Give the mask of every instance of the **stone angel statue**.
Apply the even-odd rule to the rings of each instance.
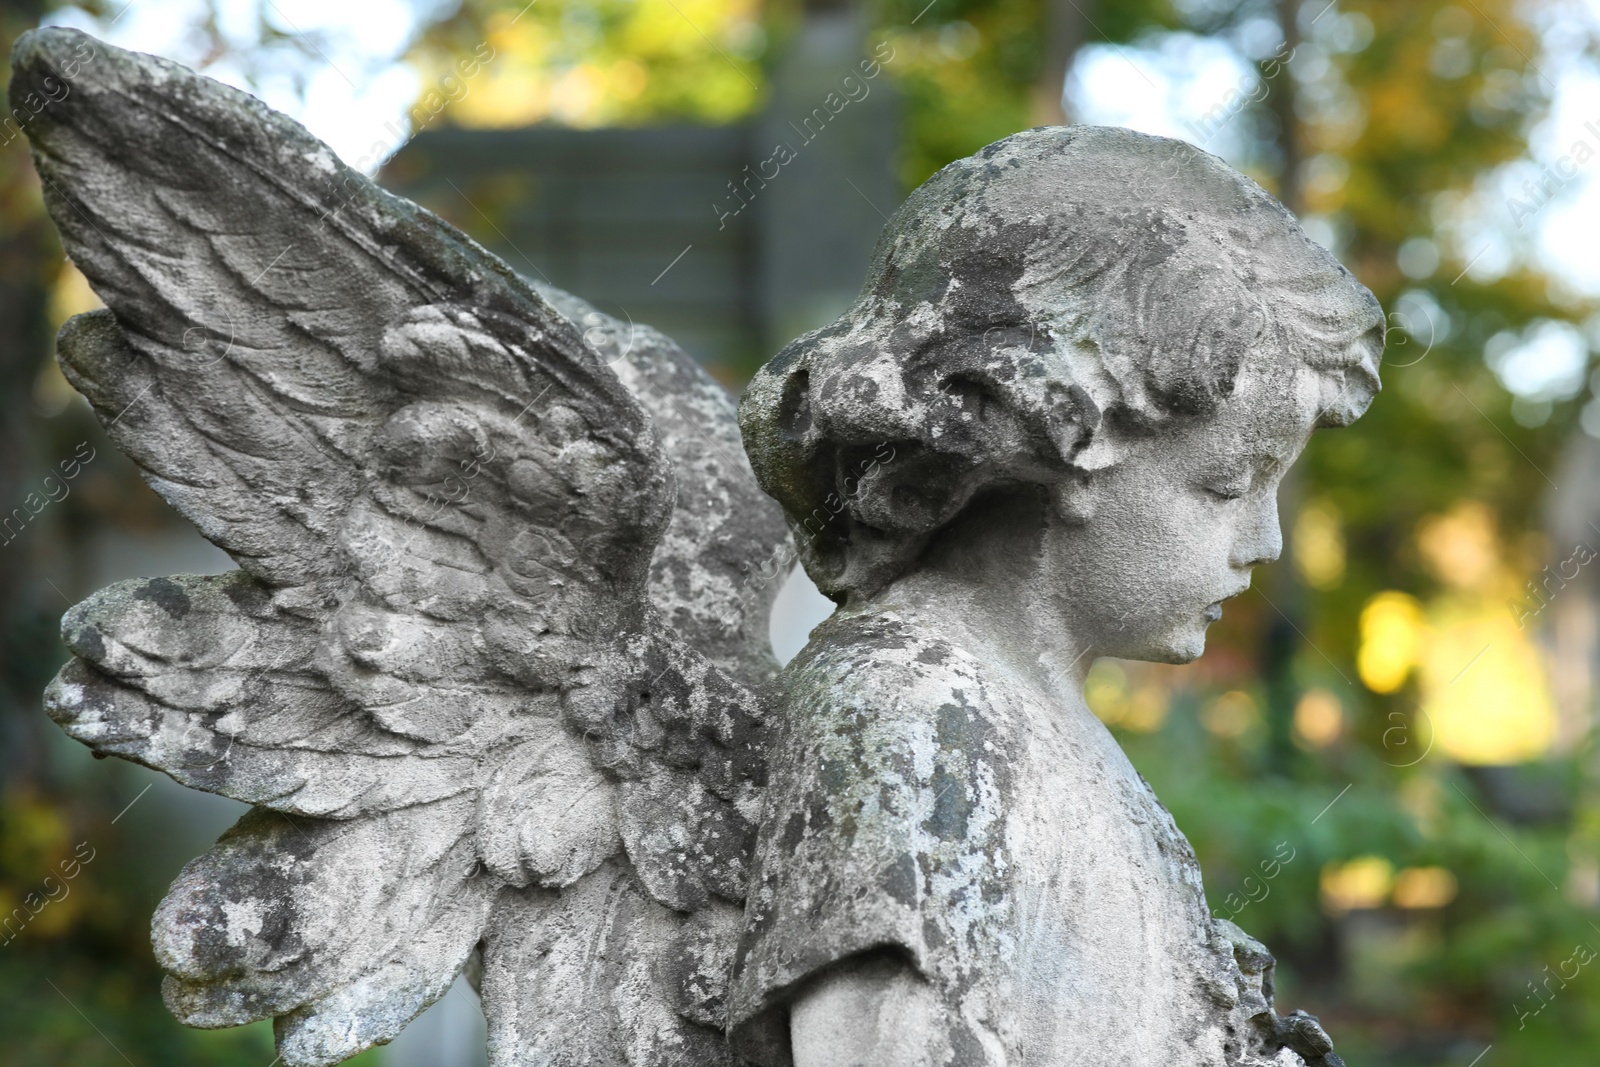
[[[1281,548],[1274,492],[1314,428],[1350,423],[1375,396],[1384,322],[1377,302],[1260,187],[1193,146],[1107,127],[1038,128],[1005,139],[931,177],[888,222],[860,297],[833,325],[794,341],[761,371],[737,408],[671,341],[520,277],[453,227],[352,171],[292,120],[180,66],[49,28],[18,42],[10,96],[47,101],[26,123],[51,216],[106,308],[68,322],[58,344],[64,370],[156,491],[239,564],[228,575],[143,578],[101,591],[66,614],[62,634],[74,656],[47,691],[49,714],[79,742],[255,807],[177,879],[152,922],[168,1006],[186,1024],[223,1028],[272,1017],[283,1064],[328,1066],[394,1037],[466,970],[480,992],[496,1067],[907,1067],[1340,1064],[1315,1018],[1275,1013],[1270,954],[1206,907],[1194,851],[1080,694],[1086,666],[1101,655],[1184,663],[1201,654],[1207,626]],[[745,573],[783,554],[789,537],[809,574],[839,608],[781,673],[765,647],[769,597]]]

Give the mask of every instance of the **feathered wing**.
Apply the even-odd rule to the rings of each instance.
[[[535,290],[574,323],[645,409],[679,480],[677,502],[651,565],[650,599],[666,620],[686,641],[748,684],[769,680],[776,672],[767,626],[773,601],[796,556],[780,506],[758,486],[745,453],[733,398],[672,340],[651,327],[605,315],[581,299],[545,284],[534,283]]]
[[[299,126],[251,98],[163,60],[119,51],[71,30],[25,34],[14,53],[13,98],[39,92],[53,101],[27,125],[49,208],[73,257],[109,308],[69,322],[59,344],[65,371],[153,487],[241,565],[232,574],[122,582],[72,609],[62,627],[74,656],[47,693],[48,709],[71,737],[258,807],[180,875],[153,923],[170,1006],[187,1023],[221,1027],[273,1016],[285,1064],[332,1064],[389,1039],[443,991],[480,944],[494,1063],[722,1063],[721,1000],[762,778],[760,706],[741,680],[764,673],[748,634],[724,625],[714,662],[660,620],[646,594],[677,566],[706,559],[719,596],[738,598],[736,566],[711,543],[735,527],[762,532],[756,558],[776,548],[782,527],[735,460],[698,453],[724,506],[710,532],[683,530],[665,570],[651,559],[674,508],[673,469],[648,417],[572,321],[461,233],[347,168]],[[685,414],[690,388],[672,402],[682,435],[717,420],[710,408]],[[716,605],[676,603],[679,621],[711,634]],[[659,392],[672,366],[645,367]]]

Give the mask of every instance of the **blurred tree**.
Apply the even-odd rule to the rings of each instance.
[[[421,113],[413,110],[413,128],[442,110],[446,121],[469,127],[496,128],[550,121],[572,126],[631,125],[669,120],[724,123],[751,112],[762,100],[763,82],[759,61],[767,49],[769,26],[780,25],[780,16],[764,12],[758,0],[546,0],[525,6],[494,0],[464,0],[455,16],[427,27],[411,53],[425,84]],[[466,77],[462,63],[480,59],[483,66]]]
[[[967,156],[995,140],[1038,123],[1063,121],[1061,94],[1065,77],[1080,49],[1090,43],[1117,43],[1176,24],[1172,8],[1165,0],[1131,0],[1121,4],[1091,0],[876,0],[868,6],[880,37],[888,37],[897,51],[892,72],[907,101],[906,155],[901,174],[909,191],[949,161]]]
[[[1054,125],[1070,121],[1063,104],[1065,80],[1075,55],[1084,42],[1091,27],[1089,12],[1072,0],[1044,0],[1043,55],[1039,73],[1033,86],[1031,116],[1035,125]]]
[[[669,121],[727,122],[759,108],[765,97],[764,65],[789,40],[806,5],[796,0],[599,0],[548,0],[523,8],[503,0],[465,0],[457,16],[429,27],[412,53],[428,87],[412,122],[442,112],[441,121],[484,129],[547,121],[582,127]],[[1174,22],[1166,0],[1105,4],[1089,0],[814,0],[814,6],[859,11],[865,39],[890,38],[896,50],[892,70],[910,99],[909,148],[903,174],[909,189],[943,164],[1035,122],[1062,121],[1062,84],[1077,50],[1088,41],[1124,41],[1137,31]],[[461,78],[461,60],[487,47],[496,59],[483,73]]]
[[[0,518],[11,518],[10,508],[23,502],[34,466],[31,413],[33,380],[50,349],[48,310],[50,287],[61,258],[55,234],[43,212],[38,180],[28,157],[27,146],[12,122],[5,125],[0,152],[0,499],[6,509]],[[0,784],[31,777],[43,763],[35,672],[12,668],[0,678]],[[10,544],[0,544],[0,664],[21,665],[40,661],[40,605],[33,602],[34,589],[24,579],[29,558]],[[9,56],[11,44],[20,33],[36,24],[45,7],[43,0],[22,0],[0,8],[0,45]],[[10,539],[18,527],[12,525],[0,538]]]

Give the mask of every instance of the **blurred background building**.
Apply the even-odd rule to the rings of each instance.
[[[856,291],[882,221],[929,173],[1003,135],[1043,122],[1116,123],[1197,143],[1262,181],[1376,292],[1391,314],[1384,393],[1360,424],[1315,439],[1282,497],[1289,553],[1228,610],[1201,662],[1182,670],[1104,660],[1091,673],[1087,694],[1198,848],[1213,909],[1268,942],[1280,956],[1280,1003],[1322,1015],[1348,1062],[1383,1067],[1589,1067],[1600,1042],[1600,933],[1600,776],[1594,728],[1600,637],[1600,413],[1593,354],[1600,343],[1600,7],[1561,0],[812,0],[368,0],[332,5],[302,0],[15,0],[0,7],[0,43],[43,21],[76,25],[115,43],[167,55],[256,93],[308,125],[348,161],[456,223],[521,271],[675,336],[733,390],[792,337],[830,321]],[[0,1065],[262,1065],[273,1060],[268,1026],[204,1034],[179,1028],[160,1006],[147,918],[168,883],[242,808],[66,743],[40,712],[38,692],[65,656],[54,634],[61,611],[97,587],[128,576],[227,570],[232,563],[177,520],[110,447],[50,360],[54,329],[95,300],[56,246],[20,136],[0,145],[0,881],[0,951]],[[475,995],[461,983],[397,1042],[360,1062],[447,1067],[483,1062]],[[827,608],[799,574],[785,590],[773,641],[785,659]],[[61,864],[90,856],[64,884]]]

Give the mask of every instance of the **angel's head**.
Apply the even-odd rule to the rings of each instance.
[[[743,402],[740,420],[760,483],[784,505],[811,578],[838,603],[866,604],[928,566],[1013,575],[1026,586],[1010,594],[1071,619],[1080,640],[1102,654],[1183,662],[1198,654],[1221,601],[1247,588],[1251,569],[1280,552],[1275,489],[1314,428],[1348,424],[1377,393],[1384,320],[1376,300],[1267,193],[1214,157],[1183,143],[1112,128],[1048,127],[1017,134],[947,167],[918,189],[885,228],[864,291],[836,323],[793,342],[758,374]]]

